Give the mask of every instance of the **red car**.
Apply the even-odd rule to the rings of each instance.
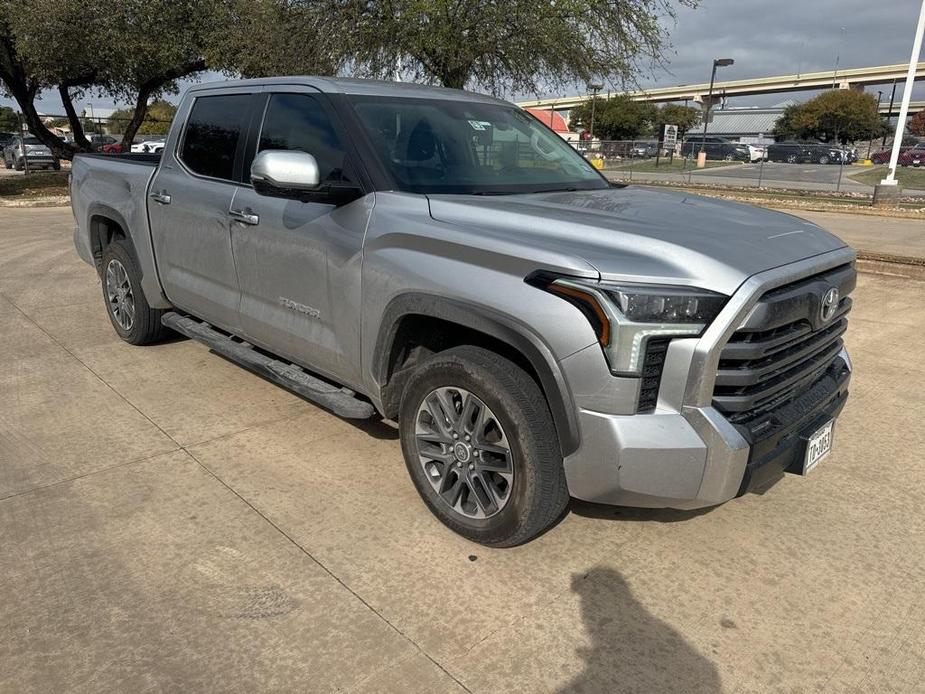
[[[120,142],[105,144],[100,148],[103,153],[117,154],[125,152],[125,146]]]
[[[912,166],[914,167],[925,166],[925,142],[921,142],[912,147],[901,151],[899,158],[899,164],[903,166]]]
[[[903,166],[919,166],[925,164],[925,143],[919,143],[913,146],[901,147],[898,163]],[[890,160],[892,149],[885,149],[872,154],[870,158],[874,164],[888,164]]]

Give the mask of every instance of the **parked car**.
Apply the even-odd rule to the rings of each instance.
[[[768,160],[774,162],[799,163],[815,163],[823,165],[848,163],[847,155],[842,149],[825,143],[807,142],[779,142],[768,145]]]
[[[121,142],[117,141],[112,143],[103,144],[100,149],[103,153],[112,154],[117,154],[122,153],[126,151],[125,145]]]
[[[761,145],[749,143],[747,146],[749,154],[749,161],[753,163],[762,161],[767,159],[767,148],[765,145]]]
[[[5,169],[13,168],[19,171],[25,170],[27,161],[29,168],[50,168],[56,170],[60,170],[60,161],[54,156],[49,148],[33,136],[15,136],[12,141],[3,151]]]
[[[831,451],[833,425],[846,400],[852,367],[842,340],[856,280],[855,254],[844,242],[813,224],[776,211],[678,192],[612,184],[557,134],[512,104],[488,96],[416,85],[300,76],[195,85],[184,94],[161,156],[77,154],[72,166],[71,191],[77,252],[101,277],[103,303],[116,333],[129,344],[151,344],[175,330],[344,417],[395,419],[408,472],[426,506],[448,527],[473,541],[501,547],[524,543],[554,524],[572,497],[609,504],[690,509],[719,504],[752,490],[763,490],[786,471],[806,475]],[[356,485],[371,483],[391,469],[377,460],[354,460]]]
[[[134,153],[159,153],[163,150],[165,142],[165,138],[161,137],[155,137],[153,138],[147,137],[139,142],[133,143],[130,150]]]
[[[899,165],[917,167],[925,165],[925,142],[922,142],[901,152],[898,161]]]
[[[658,143],[648,143],[642,142],[640,143],[634,143],[630,151],[630,156],[634,158],[650,158],[655,157],[658,153]]]
[[[714,160],[741,161],[745,162],[750,161],[751,156],[747,145],[738,143],[720,137],[706,136],[708,137],[698,136],[686,139],[681,146],[681,155],[687,157],[692,156],[696,157],[701,150],[705,152],[708,159]]]

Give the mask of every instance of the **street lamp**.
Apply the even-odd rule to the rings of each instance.
[[[833,81],[832,88],[835,89],[837,82],[837,78],[840,56],[840,51],[843,39],[847,36],[847,27],[841,27],[839,40],[836,51],[835,63],[833,73]]]
[[[597,93],[601,91],[604,85],[600,83],[589,83],[587,86],[587,91],[591,93],[592,101],[592,110],[589,130],[590,134],[590,142],[593,143],[594,133],[593,135],[596,99]]]
[[[707,131],[708,119],[709,112],[712,107],[712,94],[717,68],[730,66],[734,64],[734,59],[728,58],[714,59],[712,69],[707,101],[703,116],[704,121],[702,138],[698,155],[703,152],[704,144]]]
[[[877,116],[879,120],[880,111],[879,110],[883,93],[882,90],[878,90],[877,107]],[[870,161],[870,157],[872,148],[873,138],[870,139],[866,160]]]

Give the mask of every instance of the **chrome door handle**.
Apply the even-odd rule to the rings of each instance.
[[[171,203],[171,196],[164,191],[159,192],[150,194],[150,198],[159,203],[166,205]]]
[[[257,225],[259,222],[259,216],[251,211],[249,207],[244,210],[229,210],[229,216],[233,219],[243,224],[252,225]]]

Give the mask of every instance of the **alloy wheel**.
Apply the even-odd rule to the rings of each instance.
[[[126,270],[121,262],[114,258],[109,261],[105,275],[106,291],[110,310],[113,317],[123,330],[128,331],[133,327],[135,316],[135,304],[133,292]]]
[[[418,408],[415,423],[415,434],[418,457],[425,476],[442,502],[459,514],[469,519],[484,519],[499,513],[510,501],[514,478],[513,458],[508,440],[499,420],[483,401],[465,389],[451,386],[437,388],[426,396]]]

